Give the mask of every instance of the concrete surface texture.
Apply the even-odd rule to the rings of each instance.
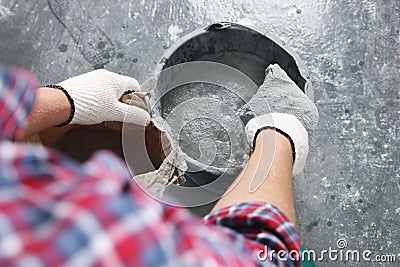
[[[400,131],[399,87],[400,81],[400,2],[396,0],[377,1],[371,0],[302,0],[253,0],[185,0],[169,1],[153,0],[117,1],[63,0],[0,0],[0,61],[30,69],[35,72],[43,84],[58,82],[68,77],[101,67],[135,77],[141,82],[148,78],[165,50],[186,33],[215,21],[225,20],[256,26],[266,32],[272,33],[280,37],[296,50],[310,70],[314,86],[315,100],[320,113],[320,122],[316,131],[311,134],[311,151],[304,177],[295,180],[295,189],[299,228],[303,242],[311,249],[318,251],[331,248],[336,249],[336,241],[340,238],[347,239],[348,249],[371,250],[375,254],[400,254],[400,151],[399,147]],[[317,266],[379,266],[379,263],[336,262],[326,259]]]

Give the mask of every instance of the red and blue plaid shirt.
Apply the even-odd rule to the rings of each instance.
[[[79,164],[56,152],[46,148],[12,142],[18,138],[34,103],[35,93],[38,84],[31,73],[21,70],[0,66],[0,266],[206,266],[300,266],[300,261],[282,260],[282,256],[271,252],[286,251],[286,257],[289,251],[300,251],[300,241],[294,226],[281,211],[267,203],[256,202],[239,204],[219,210],[200,220],[183,209],[162,204],[149,197],[133,182],[125,164],[112,154],[106,151],[98,152],[85,164]],[[268,256],[262,256],[268,250]]]

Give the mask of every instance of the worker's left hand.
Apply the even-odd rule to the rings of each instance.
[[[119,99],[125,91],[140,91],[140,86],[136,79],[111,72],[103,69],[97,70],[78,76],[69,79],[58,84],[63,87],[69,94],[74,101],[75,109],[75,114],[70,124],[82,124],[86,125],[97,124],[106,121],[117,121],[131,123],[141,126],[149,125],[150,119],[149,113],[138,107],[121,103]]]

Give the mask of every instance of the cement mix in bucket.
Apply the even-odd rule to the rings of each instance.
[[[273,111],[278,112],[284,112],[286,108],[291,113],[299,117],[308,129],[313,129],[318,119],[309,116],[310,112],[306,110],[298,110],[292,108],[293,104],[286,101],[289,90],[288,87],[297,87],[299,94],[303,94],[301,90],[278,65],[272,65],[276,75],[270,75],[266,78],[265,82],[256,92],[239,84],[231,83],[228,89],[214,84],[197,82],[182,85],[175,88],[163,96],[162,101],[161,115],[171,127],[171,135],[179,145],[184,153],[196,161],[209,167],[206,171],[218,175],[221,170],[226,172],[235,173],[244,166],[247,160],[250,148],[244,130],[244,126],[250,118]],[[231,66],[240,66],[248,72],[254,70],[254,74],[260,76],[257,72],[265,63],[257,57],[243,53],[224,53],[213,56],[207,55],[204,59],[223,62],[228,58],[236,58],[230,61]],[[308,106],[299,102],[310,101],[308,97],[296,98],[298,102],[295,106]],[[270,99],[277,99],[275,103],[271,103]],[[256,78],[264,81],[265,76]],[[216,168],[219,171],[213,172]]]
[[[173,136],[177,139],[182,150],[190,157],[204,164],[213,166],[219,168],[232,168],[242,164],[246,153],[248,151],[242,123],[235,112],[245,103],[230,91],[212,84],[197,83],[180,86],[165,97],[174,100],[168,102],[164,109],[163,116],[171,127]]]
[[[171,135],[192,161],[206,167],[204,167],[207,172],[217,175],[228,172],[235,173],[237,168],[242,168],[248,156],[249,150],[244,130],[244,125],[237,112],[257,91],[257,87],[250,77],[232,67],[220,63],[196,61],[192,63],[180,64],[185,66],[178,70],[173,70],[164,75],[173,80],[182,78],[176,76],[193,76],[192,80],[179,83],[166,93],[154,92],[153,95],[161,95],[157,110],[170,126],[171,130]],[[250,57],[241,52],[242,56],[236,55],[236,66],[246,62],[248,70],[252,68],[248,67],[253,64],[255,68],[260,69],[260,60],[255,57]],[[233,53],[227,53],[223,55],[216,55],[215,61],[225,60],[222,57],[231,57]],[[206,82],[197,76],[202,72],[206,73],[201,77],[210,80]],[[189,169],[189,171],[201,171],[201,169]],[[215,75],[214,79],[207,77]],[[213,59],[209,55],[208,60]],[[159,91],[164,90],[157,87]],[[176,66],[171,68],[180,68]]]

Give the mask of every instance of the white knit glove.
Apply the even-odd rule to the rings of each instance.
[[[58,84],[66,90],[74,101],[75,107],[75,114],[70,124],[79,124],[88,125],[97,124],[106,121],[117,121],[131,123],[141,126],[149,125],[150,119],[149,113],[140,108],[121,103],[119,99],[125,91],[140,91],[140,86],[136,79],[111,72],[101,69],[68,79]]]
[[[253,114],[256,116],[248,122],[246,126],[246,132],[249,143],[253,146],[255,137],[257,131],[267,128],[274,128],[279,130],[289,137],[292,145],[294,156],[294,161],[292,174],[295,176],[303,170],[307,159],[308,151],[308,131],[313,130],[317,127],[319,115],[316,107],[312,101],[307,97],[287,74],[279,65],[275,64],[269,66],[266,70],[266,76],[263,84],[259,87],[258,91],[252,98],[239,112],[244,115],[249,114]]]

